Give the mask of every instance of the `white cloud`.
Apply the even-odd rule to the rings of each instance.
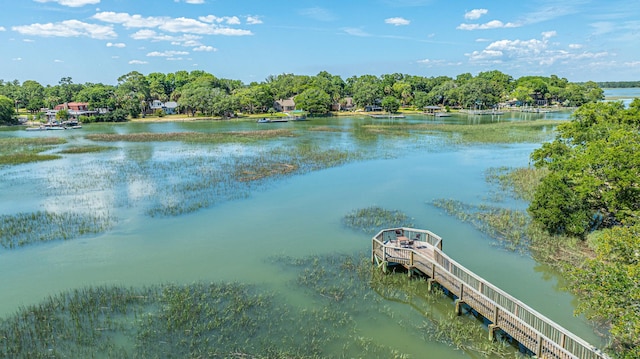
[[[193,47],[193,51],[200,52],[213,52],[217,51],[217,49],[211,46],[209,46],[201,45],[201,46],[194,48]]]
[[[146,56],[151,57],[173,57],[177,55],[188,55],[189,53],[190,52],[169,50],[167,51],[159,52],[157,51],[151,52],[146,55]]]
[[[479,42],[487,42],[491,41],[491,40],[484,38],[478,38],[474,41]]]
[[[579,49],[583,47],[583,45],[579,44],[570,44],[567,46],[571,49]]]
[[[16,61],[22,61],[22,58],[20,57],[16,57],[18,58],[14,58],[11,60]]]
[[[100,3],[100,0],[34,0],[34,1],[42,3],[53,2],[59,3],[61,5],[71,7],[81,7],[87,5]]]
[[[372,36],[363,30],[358,28],[343,28],[343,31],[350,35],[354,36],[363,37],[367,37]]]
[[[252,25],[262,24],[264,22],[257,16],[247,16],[246,21],[247,24]]]
[[[2,26],[0,26],[0,31],[6,31],[6,29]]]
[[[168,59],[167,57],[167,61],[178,61],[185,60],[181,57],[176,57],[178,58],[173,57],[169,57]]]
[[[54,63],[63,63],[64,61],[63,60],[55,59],[54,58]]]
[[[504,23],[498,20],[493,20],[483,24],[460,24],[456,29],[463,30],[481,30],[501,28],[513,28],[521,26],[512,22]]]
[[[624,64],[625,66],[634,67],[640,67],[640,61],[634,61],[632,62],[625,62]]]
[[[113,43],[109,42],[105,45],[108,47],[111,47],[122,48],[126,47],[126,44],[122,43]]]
[[[145,18],[140,15],[135,14],[130,16],[128,13],[104,12],[94,14],[93,18],[104,22],[111,23],[120,24],[127,28],[140,28],[144,27],[151,28],[159,26],[169,19],[168,18],[160,17],[147,17]]]
[[[465,13],[464,18],[470,20],[474,20],[478,19],[482,16],[488,13],[488,10],[486,9],[474,9]]]
[[[169,41],[173,45],[188,47],[193,47],[203,45],[199,40],[203,37],[196,35],[186,34],[179,36],[168,35],[157,33],[156,31],[147,29],[143,29],[138,31],[130,36],[136,40],[150,40],[154,42],[161,41]]]
[[[138,60],[132,60],[127,63],[131,64],[146,64],[149,62]]]
[[[202,16],[198,18],[201,21],[208,23],[226,23],[230,25],[238,25],[241,23],[239,18],[237,16],[225,17],[218,17],[214,15],[210,15],[206,16]]]
[[[548,41],[557,34],[555,31],[541,32],[541,39],[535,39],[523,40],[517,39],[513,40],[507,39],[491,42],[485,49],[465,54],[471,62],[482,63],[510,62],[514,64],[520,64],[550,66],[557,62],[566,63],[575,63],[588,61],[603,58],[613,55],[607,52],[572,52],[582,46],[569,45],[565,48],[559,48],[557,43]]]
[[[176,33],[178,32],[207,35],[245,36],[254,34],[250,30],[239,29],[222,26],[217,23],[210,23],[190,18],[181,17],[177,18],[163,17],[143,17],[139,15],[131,15],[127,13],[103,12],[94,15],[93,18],[106,22],[120,24],[128,28],[157,28],[164,31]],[[226,17],[224,21],[231,22],[239,21],[238,17]]]
[[[35,42],[34,40],[30,39],[23,39],[23,43],[24,42],[30,43]]]
[[[410,21],[406,19],[399,17],[392,17],[394,18],[389,18],[385,19],[385,23],[388,24],[390,24],[396,26],[405,26],[410,24]]]
[[[37,24],[18,26],[12,27],[12,30],[16,31],[24,35],[50,37],[75,37],[84,36],[96,39],[107,39],[116,38],[117,36],[112,27],[86,23],[76,20],[66,20],[58,23]]]
[[[182,1],[188,4],[204,4],[205,2],[205,0],[184,0]],[[175,0],[175,2],[179,3],[181,1],[179,0]]]

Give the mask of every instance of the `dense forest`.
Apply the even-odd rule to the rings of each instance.
[[[515,101],[519,105],[555,104],[574,107],[603,99],[603,90],[594,82],[572,83],[555,75],[549,77],[537,76],[527,76],[516,79],[502,72],[495,70],[479,73],[476,77],[469,73],[460,74],[454,78],[445,76],[431,77],[416,76],[397,73],[379,76],[367,75],[349,77],[345,81],[339,76],[323,71],[314,76],[287,74],[267,77],[263,82],[253,82],[247,85],[238,80],[223,79],[203,71],[182,71],[166,74],[155,72],[146,75],[133,71],[118,78],[116,86],[90,83],[75,84],[70,77],[63,77],[56,86],[44,86],[34,80],[20,81],[0,81],[0,107],[7,107],[10,102],[17,110],[24,109],[37,119],[40,110],[69,102],[87,102],[90,109],[109,109],[108,113],[83,121],[120,121],[148,114],[152,100],[176,101],[182,114],[229,117],[239,113],[251,114],[273,112],[274,100],[294,98],[297,109],[303,109],[313,115],[323,115],[346,104],[348,97],[357,108],[374,105],[381,106],[387,111],[395,111],[402,106],[420,109],[432,105],[460,108],[489,109],[507,101]]]

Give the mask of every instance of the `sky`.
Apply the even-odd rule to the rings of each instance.
[[[34,80],[44,85],[56,85],[64,77],[71,77],[73,83],[99,83],[116,85],[119,77],[135,70],[143,74],[201,70],[222,78],[241,80],[246,84],[265,81],[268,76],[289,73],[300,75],[315,75],[322,71],[343,77],[399,73],[429,77],[443,76],[498,70],[515,77],[556,75],[572,81],[640,81],[640,0],[537,0],[517,1],[495,0],[195,0],[0,0],[0,81]]]

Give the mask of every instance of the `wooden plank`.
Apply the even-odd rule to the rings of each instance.
[[[410,269],[415,268],[435,281],[462,300],[477,312],[493,322],[496,326],[541,357],[563,359],[608,359],[607,355],[599,351],[586,342],[474,273],[465,268],[442,252],[442,239],[429,231],[409,228],[398,228],[380,231],[373,239],[372,253],[387,262],[401,264]],[[396,230],[402,234],[399,239]]]

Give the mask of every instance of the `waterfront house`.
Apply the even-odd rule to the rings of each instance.
[[[274,102],[273,106],[276,111],[281,112],[286,112],[295,110],[295,103],[293,99],[293,97],[286,99],[281,99]]]

